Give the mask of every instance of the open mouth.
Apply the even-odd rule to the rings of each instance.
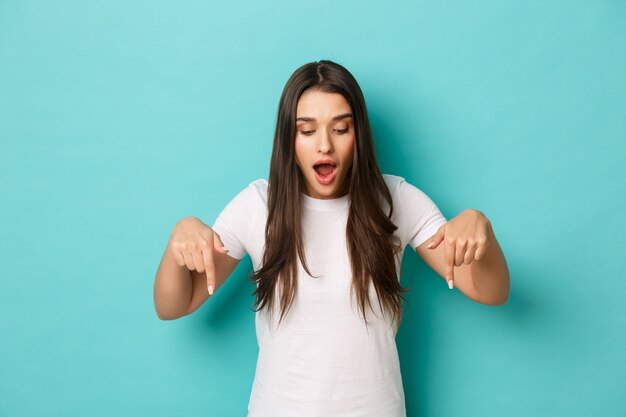
[[[337,167],[335,164],[331,163],[319,163],[321,164],[317,164],[313,167],[317,174],[323,177],[333,174]]]
[[[328,161],[324,161],[326,162],[316,163],[313,168],[316,174],[315,176],[317,181],[322,185],[327,185],[333,182],[336,175],[337,166],[334,162]]]

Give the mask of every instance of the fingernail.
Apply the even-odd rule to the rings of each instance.
[[[228,248],[227,250],[226,247],[223,246],[222,249],[223,249],[227,252],[229,252]]]
[[[449,289],[453,289],[453,280],[449,280],[448,283]]]
[[[208,286],[208,291],[211,296],[213,293],[213,286],[211,285]]]
[[[432,248],[432,247],[434,243],[435,242],[431,242],[428,246],[427,248]]]

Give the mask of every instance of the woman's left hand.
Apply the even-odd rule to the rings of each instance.
[[[484,255],[489,243],[491,228],[491,223],[483,213],[474,209],[467,209],[440,227],[436,234],[433,237],[428,249],[435,249],[441,242],[445,240],[444,247],[445,261],[446,267],[445,278],[451,290],[454,286],[454,266],[469,265],[475,260],[480,260]]]

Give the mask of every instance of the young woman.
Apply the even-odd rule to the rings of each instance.
[[[154,293],[157,315],[162,319],[173,319],[192,313],[225,281],[246,253],[252,257],[254,272],[249,276],[256,284],[256,326],[259,354],[248,410],[248,417],[338,416],[405,417],[405,402],[395,338],[401,318],[404,289],[399,282],[403,249],[409,244],[436,272],[471,299],[488,305],[504,304],[509,292],[509,272],[489,221],[479,210],[467,209],[448,222],[428,195],[398,176],[379,172],[364,97],[354,77],[342,66],[327,60],[302,65],[289,79],[280,99],[269,177],[251,182],[228,203],[210,227],[194,217],[184,218],[175,225],[156,277]]]

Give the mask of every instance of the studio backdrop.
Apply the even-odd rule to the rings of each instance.
[[[474,302],[452,289],[409,248],[404,254],[401,285],[410,288],[397,338],[408,417],[624,416],[626,328],[624,245],[626,202],[626,2],[616,0],[480,1],[155,2],[149,1],[4,1],[0,10],[0,416],[245,416],[258,353],[254,324],[250,257],[246,256],[229,279],[197,312],[177,320],[159,320],[153,306],[154,277],[174,224],[190,214],[210,225],[229,200],[254,179],[267,178],[279,96],[289,76],[304,63],[328,58],[346,67],[356,77],[365,95],[382,172],[403,177],[430,196],[449,220],[468,207],[482,211],[491,221],[511,272],[511,292],[506,305],[490,306]]]

